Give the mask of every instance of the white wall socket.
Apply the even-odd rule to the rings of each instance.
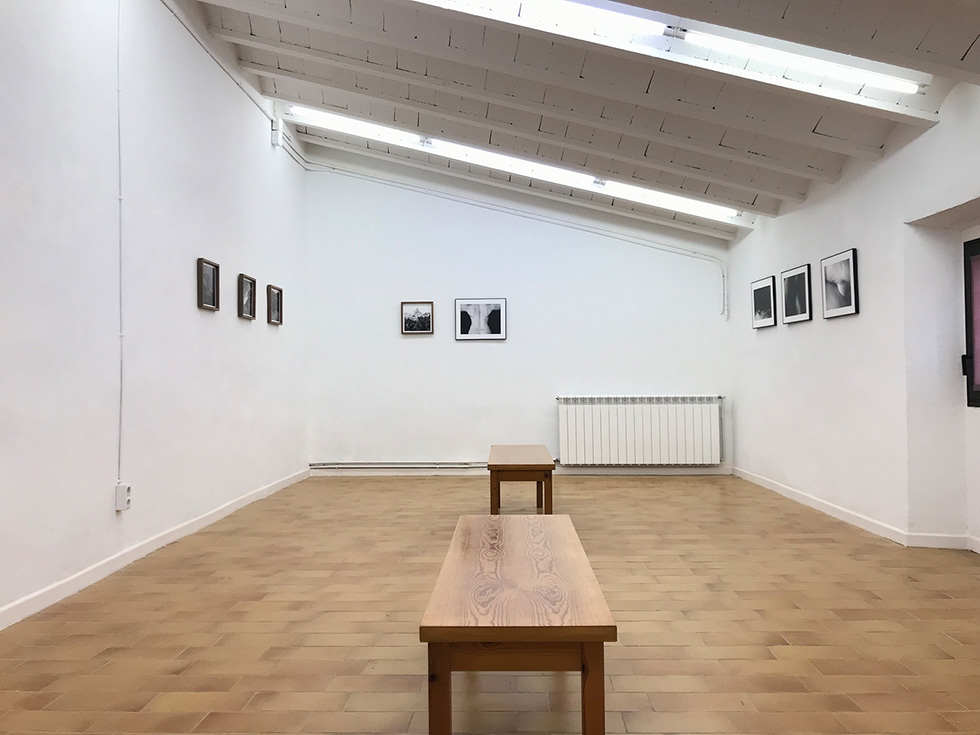
[[[128,510],[131,505],[131,486],[127,484],[118,484],[115,489],[115,511],[121,511]]]

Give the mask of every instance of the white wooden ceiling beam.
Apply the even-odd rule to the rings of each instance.
[[[603,122],[598,128],[620,131],[624,134],[648,140],[654,144],[698,152],[724,160],[738,162],[799,178],[834,183],[839,179],[843,155],[838,160],[832,155],[828,162],[833,165],[820,165],[816,163],[826,158],[817,148],[800,147],[799,161],[786,161],[767,151],[780,149],[779,143],[772,139],[754,140],[743,148],[733,144],[723,128],[719,128],[710,136],[695,137],[685,132],[677,133],[670,126],[660,125],[639,127],[634,125],[616,126]],[[487,85],[487,70],[468,66],[461,61],[447,61],[456,66],[467,81],[459,83],[471,97],[475,92],[486,94],[486,90],[476,90],[476,83]],[[295,47],[290,55],[317,61],[325,60],[319,54],[339,57],[350,63],[350,57],[342,57],[303,47]],[[279,42],[249,36],[251,42],[240,41],[240,45],[277,50]],[[526,108],[552,116],[562,116],[569,120],[568,111],[553,106],[542,105]],[[568,90],[561,86],[536,79],[531,79],[547,86],[549,95],[579,94],[578,90]],[[521,105],[526,101],[510,95],[504,95],[509,106]],[[635,105],[624,103],[631,111],[626,117],[632,123],[641,116],[631,113]],[[397,50],[385,46],[380,53],[390,51],[397,64]],[[509,79],[519,80],[513,67],[506,73]],[[414,73],[417,80],[440,78]],[[381,64],[371,63],[373,73],[380,73]],[[248,35],[221,31],[230,38]],[[682,123],[676,126],[688,131],[693,127]],[[474,79],[468,74],[462,74],[463,70],[472,70]],[[491,95],[499,104],[501,95]],[[441,79],[440,84],[447,85],[446,79]],[[593,93],[590,97],[602,99]],[[603,100],[606,107],[611,103]],[[429,66],[434,65],[429,57]]]
[[[691,179],[687,177],[673,177],[677,181],[632,178],[630,174],[637,170],[636,162],[629,163],[625,172],[610,166],[608,161],[603,165],[596,165],[593,155],[572,155],[566,150],[558,157],[550,156],[528,145],[521,157],[539,160],[544,163],[601,176],[606,179],[632,183],[636,185],[753,213],[775,216],[779,201],[759,195],[716,194],[717,187],[690,186]],[[281,91],[277,89],[263,92],[267,97],[331,111],[342,110],[347,117],[370,122],[379,122],[385,126],[419,135],[425,135],[426,125],[419,125],[423,116],[433,119],[428,113],[400,107],[385,102],[385,109],[377,110],[378,100],[364,95],[342,93],[342,97],[329,102],[314,102],[304,95],[301,100],[288,91]],[[519,138],[512,132],[494,133],[486,137],[469,143],[475,147],[495,151],[499,150],[494,141],[500,137]],[[499,149],[500,152],[514,154],[519,146],[511,145]]]
[[[758,119],[751,114],[726,111],[707,104],[700,105],[665,96],[655,98],[648,94],[639,94],[564,76],[559,78],[524,65],[490,63],[480,58],[480,66],[548,84],[557,84],[577,91],[728,127],[732,127],[762,135],[874,161],[882,155],[883,138],[874,144],[853,142],[817,132],[822,116],[816,108],[808,115],[812,122],[806,128],[792,127]],[[389,45],[396,41],[422,55],[428,55],[462,64],[473,63],[474,59],[445,48],[437,50],[422,44],[418,41],[346,22],[330,20],[299,11],[288,12],[254,0],[202,0],[209,4],[258,15],[283,22],[298,24],[383,45]],[[606,49],[596,49],[597,53],[606,53]],[[799,104],[793,106],[794,111],[799,112]]]
[[[430,15],[479,22],[489,28],[514,31],[589,51],[599,51],[608,56],[649,65],[669,68],[714,80],[723,79],[739,86],[784,96],[808,103],[819,97],[828,105],[852,110],[913,126],[927,128],[938,122],[937,112],[916,106],[921,100],[920,95],[906,95],[897,100],[884,100],[862,93],[856,95],[843,92],[828,85],[805,84],[783,76],[769,75],[745,68],[737,63],[702,58],[703,54],[681,39],[665,36],[657,40],[642,53],[592,43],[460,12],[442,9],[408,0],[376,0],[391,7],[413,9]]]
[[[297,133],[296,138],[306,144],[341,151],[427,171],[433,171],[459,179],[506,190],[607,213],[612,213],[645,222],[719,239],[728,242],[734,240],[740,228],[751,228],[751,223],[747,221],[731,227],[698,218],[691,218],[696,222],[689,222],[663,210],[645,207],[638,204],[627,209],[598,203],[591,199],[591,192],[584,192],[585,196],[568,196],[535,187],[515,184],[501,179],[467,173],[442,163],[429,163],[404,156],[350,144],[305,133]],[[316,156],[308,155],[309,162],[331,167],[329,159],[317,160]]]
[[[436,90],[449,90],[462,96],[585,125],[619,134],[644,139],[650,137],[628,125],[615,123],[596,116],[591,116],[539,103],[524,101],[511,95],[476,90],[472,86],[394,69],[376,64],[354,60],[334,54],[272,41],[259,40],[255,36],[213,28],[212,33],[218,37],[244,46],[283,54],[324,64]],[[623,160],[639,163],[652,168],[748,191],[759,192],[784,201],[804,202],[808,179],[801,177],[782,176],[781,185],[770,185],[765,182],[765,176],[756,176],[750,181],[720,174],[705,166],[685,165],[668,160],[645,157],[639,160],[631,157]],[[706,148],[690,145],[688,149],[713,156],[720,168],[729,161]]]
[[[648,162],[593,145],[583,145],[561,138],[529,132],[513,126],[493,124],[485,118],[461,113],[452,114],[442,112],[437,108],[385,92],[381,90],[369,94],[355,86],[302,74],[271,68],[248,62],[241,62],[245,69],[260,76],[272,79],[279,79],[316,85],[327,90],[338,90],[346,94],[374,100],[382,100],[401,109],[409,110],[415,115],[424,115],[455,122],[465,119],[465,123],[492,133],[499,133],[527,139],[540,144],[555,146],[593,156],[621,161],[635,167],[643,167]],[[758,191],[739,186],[753,195],[740,199],[713,196],[709,190],[697,192],[659,183],[655,187],[681,195],[774,217],[778,212],[778,199],[770,197],[760,197]],[[265,92],[266,96],[312,107],[328,107],[286,95]],[[589,167],[590,173],[612,179],[625,180],[628,178],[607,169]],[[379,124],[421,134],[425,133],[414,126],[410,127],[386,120]],[[487,141],[457,140],[460,142],[487,148]],[[542,159],[535,154],[528,158],[537,158],[553,165],[557,163],[553,158]],[[632,180],[640,185],[651,185],[646,182]]]

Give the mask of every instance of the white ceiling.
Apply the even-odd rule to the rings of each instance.
[[[199,4],[212,41],[232,46],[241,76],[266,98],[320,108],[435,137],[584,171],[598,178],[626,182],[736,208],[746,214],[732,223],[721,223],[506,174],[434,156],[300,126],[292,132],[309,159],[329,162],[338,150],[394,160],[414,166],[730,239],[756,216],[776,216],[784,202],[803,202],[812,181],[836,182],[848,157],[875,160],[898,125],[924,130],[937,123],[940,104],[957,80],[980,84],[980,3],[950,0],[631,0],[638,14],[687,30],[706,30],[740,38],[751,33],[862,57],[871,70],[887,63],[922,72],[915,77],[929,82],[919,94],[868,91],[827,82],[813,91],[802,91],[795,78],[772,85],[745,71],[747,60],[694,52],[683,41],[665,36],[651,57],[402,0],[204,0]]]

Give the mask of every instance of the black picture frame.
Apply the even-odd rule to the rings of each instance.
[[[267,285],[267,320],[270,325],[280,326],[282,323],[282,298],[283,292],[282,288],[272,285]]]
[[[751,282],[752,308],[752,329],[758,329],[776,326],[777,321],[776,296],[776,288],[775,275]]]
[[[480,340],[505,340],[507,335],[507,304],[505,298],[461,298],[455,300],[455,317],[456,333],[455,337],[457,341]]]
[[[852,248],[820,260],[821,291],[823,295],[823,318],[828,319],[859,313],[859,295],[857,250]]]
[[[430,335],[434,333],[434,305],[432,301],[402,301],[401,306],[401,334],[406,335]]]
[[[244,274],[240,273],[238,277],[238,316],[243,319],[252,320],[256,319],[256,280]]]
[[[197,304],[200,309],[212,311],[218,311],[220,307],[220,267],[218,263],[202,258],[197,258]]]
[[[782,300],[782,324],[788,324],[812,320],[811,268],[809,263],[803,265],[784,271],[780,273]]]

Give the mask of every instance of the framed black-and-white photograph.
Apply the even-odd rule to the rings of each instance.
[[[857,251],[853,248],[821,260],[821,275],[823,299],[823,317],[827,319],[840,316],[859,313],[857,258]]]
[[[410,335],[433,334],[433,301],[425,302],[401,302],[401,333]]]
[[[770,276],[751,283],[752,298],[752,327],[755,329],[776,326],[775,276]]]
[[[252,320],[256,319],[256,280],[244,274],[239,274],[238,279],[238,316],[245,319]]]
[[[215,311],[219,310],[219,265],[203,258],[197,258],[197,286],[198,308]]]
[[[810,264],[805,264],[781,273],[783,314],[782,319],[784,324],[810,320],[812,316],[811,308],[812,304],[810,274]]]
[[[267,320],[269,324],[278,325],[282,325],[282,289],[272,285],[267,285]]]
[[[486,298],[480,299],[472,298],[470,299],[455,299],[455,306],[456,340],[506,340],[506,298]]]

